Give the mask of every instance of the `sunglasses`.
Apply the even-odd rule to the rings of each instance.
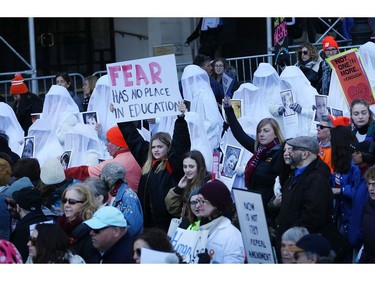
[[[112,226],[108,226],[103,228],[97,229],[92,229],[92,231],[96,234],[100,234],[100,232],[106,229],[111,227]]]
[[[301,54],[306,55],[310,53],[307,51],[300,51]]]
[[[63,204],[69,203],[70,205],[74,205],[78,203],[84,203],[84,201],[81,201],[69,198],[63,198],[62,201]]]
[[[329,128],[329,129],[333,127],[325,126],[320,124],[316,124],[317,129],[324,130],[322,129]]]
[[[5,200],[4,200],[6,204],[12,208],[16,208],[17,204],[16,202],[12,202],[7,200],[6,198]]]
[[[35,237],[31,237],[30,235],[29,240],[31,242],[32,246],[36,246],[37,242],[37,238]]]

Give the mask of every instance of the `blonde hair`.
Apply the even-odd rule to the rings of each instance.
[[[158,140],[167,146],[169,151],[172,142],[170,134],[165,132],[157,132],[152,136],[150,141],[149,143],[149,147],[147,159],[142,168],[142,175],[144,175],[150,172],[152,168],[152,163],[154,159],[152,153],[152,144],[154,140]],[[154,173],[158,173],[160,171],[164,170],[166,167],[166,161],[163,161],[157,168]]]
[[[77,213],[73,216],[68,218],[70,220],[68,221],[73,221],[76,217],[78,213],[81,216],[82,220],[86,220],[90,219],[98,208],[98,204],[92,191],[85,184],[81,183],[76,183],[66,188],[62,194],[62,199],[64,199],[67,191],[72,190],[76,191],[79,195],[80,197],[80,201],[84,201],[81,206],[81,207]]]

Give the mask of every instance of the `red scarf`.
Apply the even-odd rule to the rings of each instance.
[[[274,139],[273,141],[266,146],[260,145],[259,145],[257,150],[249,160],[246,166],[245,171],[245,186],[249,189],[251,185],[253,176],[256,168],[259,163],[259,160],[263,158],[265,154],[269,151],[275,146],[279,144],[279,143],[278,139]]]
[[[172,176],[173,170],[169,162],[166,157],[164,157],[162,158],[157,160],[153,160],[152,163],[152,167],[153,169],[155,165],[162,162],[166,162],[166,168],[170,175],[171,174]]]

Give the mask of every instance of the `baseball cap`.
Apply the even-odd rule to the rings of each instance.
[[[99,229],[110,226],[125,227],[127,227],[127,223],[125,218],[121,211],[115,207],[111,206],[105,206],[100,208],[96,211],[91,219],[84,221],[84,223],[88,225],[91,229]]]

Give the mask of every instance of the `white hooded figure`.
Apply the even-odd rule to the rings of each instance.
[[[257,125],[261,119],[268,117],[272,117],[267,108],[264,107],[264,102],[260,93],[259,88],[254,85],[250,83],[243,83],[239,88],[233,95],[233,99],[242,99],[241,111],[242,109],[242,116],[238,120],[241,126],[247,134],[255,139],[256,133],[256,129]],[[244,149],[241,161],[238,165],[235,178],[233,183],[233,187],[241,188],[245,188],[244,179],[244,170],[249,159],[251,158],[252,154],[249,150]],[[221,150],[225,152],[226,145],[230,145],[238,147],[242,147],[239,143],[235,138],[232,133],[230,127],[224,134],[221,141]]]
[[[24,132],[12,108],[6,103],[0,101],[0,131],[2,131],[9,137],[8,144],[10,149],[15,153],[21,156],[23,147],[22,145],[24,138]]]
[[[55,130],[52,124],[48,119],[44,118],[40,118],[35,121],[30,127],[28,133],[28,137],[33,135],[34,139],[34,158],[38,159],[40,166],[43,166],[46,160],[50,158],[59,158],[63,154],[64,150],[59,141],[56,135]]]
[[[41,119],[45,119],[51,124],[57,135],[58,140],[63,147],[64,143],[64,137],[65,133],[75,126],[78,122],[82,122],[82,118],[78,107],[66,88],[62,86],[56,85],[52,85],[45,98]]]
[[[99,133],[99,139],[104,140],[105,142],[106,136],[106,132],[112,127],[117,125],[117,123],[114,112],[111,112],[109,109],[112,102],[112,96],[110,88],[110,84],[108,75],[103,75],[97,81],[94,89],[89,101],[87,111],[96,111],[98,114],[98,122],[101,126],[101,130]]]
[[[279,124],[281,131],[284,132],[283,116],[279,115],[278,110],[281,104],[280,93],[280,79],[279,75],[276,70],[271,64],[267,63],[259,63],[258,67],[254,73],[253,82],[254,86],[258,87],[258,93],[257,95],[259,98],[258,104],[260,108],[264,109],[262,115],[258,116],[258,121],[264,118],[273,117]],[[255,126],[257,126],[258,122],[254,122]],[[261,114],[259,108],[257,113]]]
[[[89,166],[93,166],[99,164],[99,159],[103,158],[103,153],[102,146],[100,142],[96,131],[92,126],[80,123],[77,123],[75,127],[74,127],[65,134],[65,146],[64,144],[65,151],[71,150],[72,152],[70,160],[70,167],[75,167],[84,165]]]
[[[370,84],[373,92],[375,92],[375,43],[370,41],[359,47],[359,53],[361,60],[363,63],[363,67],[365,70]],[[375,115],[375,105],[371,105],[370,108],[374,115]]]
[[[332,71],[329,89],[329,94],[327,98],[327,106],[330,110],[333,115],[333,110],[337,110],[342,111],[342,115],[348,117],[350,117],[350,106],[346,100],[346,99],[341,89],[341,87],[337,76],[335,72],[336,71]]]
[[[220,143],[224,120],[223,119],[218,108],[214,94],[211,88],[208,73],[197,65],[187,65],[184,70],[181,78],[181,82],[185,99],[191,102],[189,112],[196,112],[200,117],[202,119],[207,136],[210,142],[212,153],[215,148],[218,148]]]

